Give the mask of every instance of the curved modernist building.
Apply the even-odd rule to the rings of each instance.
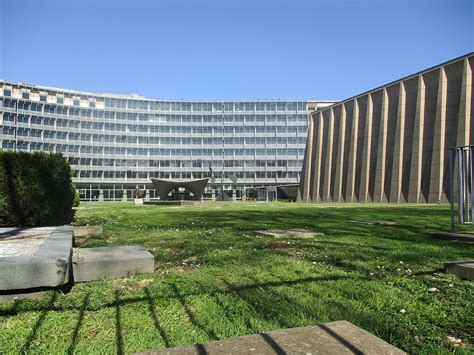
[[[474,59],[473,52],[463,56],[364,93],[312,113],[307,145],[304,172],[301,186],[303,199],[307,201],[366,202],[444,202],[448,200],[449,190],[449,148],[474,144],[473,79]]]
[[[137,95],[96,94],[6,81],[0,81],[0,141],[2,149],[9,150],[61,152],[69,161],[73,170],[73,179],[83,200],[117,200],[132,199],[136,189],[145,190],[148,197],[155,198],[155,193],[150,178],[177,179],[195,179],[209,177],[212,171],[213,181],[205,192],[204,198],[211,198],[215,196],[222,180],[235,199],[240,197],[243,190],[250,187],[299,183],[307,132],[310,111],[331,103],[319,102],[294,101],[165,101],[148,99]]]

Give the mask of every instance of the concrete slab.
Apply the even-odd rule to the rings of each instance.
[[[455,233],[447,232],[438,232],[433,235],[433,236],[437,238],[448,240],[454,240],[464,242],[469,242],[474,243],[474,235],[470,232],[453,232]]]
[[[70,274],[70,263],[73,239],[72,227],[66,226],[62,227],[28,228],[0,228],[0,291],[19,290],[41,287],[55,287],[68,283]]]
[[[74,248],[72,258],[72,264],[74,279],[75,282],[83,282],[107,278],[118,278],[131,276],[137,274],[154,272],[154,256],[142,246],[122,246],[120,247],[80,248]]]
[[[351,220],[353,221],[349,221],[349,223],[359,224],[374,225],[384,225],[382,226],[388,225],[386,226],[396,225],[397,223],[398,222],[390,221],[359,221]]]
[[[334,355],[346,354],[398,354],[405,354],[404,352],[366,331],[346,321],[337,321],[320,325],[288,329],[232,338],[203,345],[186,346],[145,352],[140,354],[153,354],[157,355],[172,354],[183,354],[191,355],[206,354],[210,355],[217,354],[324,354]]]
[[[150,200],[142,202],[145,205],[163,205],[182,206],[190,206],[201,205],[202,201],[192,200]]]
[[[461,278],[465,279],[474,280],[474,260],[471,260],[467,261],[447,262],[444,264],[444,268],[446,272],[453,274]]]
[[[314,232],[304,229],[291,229],[289,230],[259,230],[255,231],[256,234],[262,236],[267,236],[277,238],[310,238],[316,236],[323,236],[325,233]]]
[[[103,230],[102,226],[75,226],[74,229],[74,237],[97,237],[102,235],[103,231]]]

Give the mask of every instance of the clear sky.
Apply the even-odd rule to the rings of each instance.
[[[472,51],[474,47],[474,0],[405,0],[401,1],[365,0],[328,1],[278,0],[214,0],[172,0],[162,1],[140,0],[0,0],[0,78],[8,80],[94,92],[135,93],[152,98],[169,99],[343,99]]]

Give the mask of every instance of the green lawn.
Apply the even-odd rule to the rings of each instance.
[[[410,353],[472,353],[474,349],[474,284],[443,272],[443,261],[474,259],[474,245],[432,239],[432,231],[449,230],[449,209],[447,205],[416,205],[256,203],[211,203],[198,207],[135,206],[128,203],[103,203],[99,204],[82,204],[76,215],[77,224],[103,225],[104,236],[86,242],[82,247],[141,244],[155,254],[155,273],[122,280],[105,280],[75,285],[68,294],[50,292],[41,301],[25,301],[0,305],[0,354],[27,351],[42,353],[74,352],[83,353],[130,352],[188,344],[202,343],[234,336],[345,319]],[[326,234],[315,238],[275,240],[253,235],[255,229],[306,228]],[[347,223],[351,220],[385,220],[398,222],[393,226],[379,226]]]

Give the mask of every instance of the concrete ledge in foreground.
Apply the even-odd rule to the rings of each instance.
[[[405,354],[404,352],[366,331],[346,321],[336,321],[315,326],[301,327],[232,338],[203,345],[186,346],[145,352],[140,354],[152,354],[156,355],[175,354],[193,355],[204,354],[212,355],[217,354],[324,354],[334,355],[345,354]]]
[[[79,248],[74,248],[72,257],[73,273],[75,282],[83,282],[107,278],[117,278],[126,277],[142,273],[154,273],[154,256],[143,247],[139,246],[122,246],[120,247]]]
[[[447,262],[444,265],[445,271],[452,274],[464,279],[474,280],[474,260],[469,260],[469,261]]]
[[[70,262],[73,243],[73,236],[72,227],[63,227],[21,228],[9,230],[1,233],[0,240],[0,248],[4,248],[4,252],[0,259],[0,291],[21,290],[42,287],[55,287],[69,283],[70,269]]]

